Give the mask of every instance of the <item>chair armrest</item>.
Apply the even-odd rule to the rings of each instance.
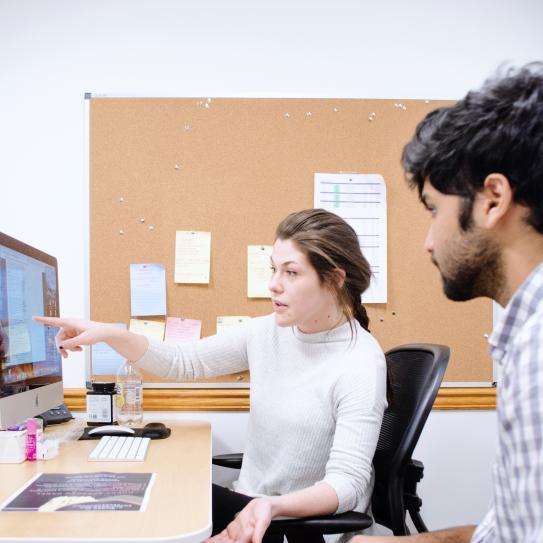
[[[373,521],[372,517],[364,513],[352,511],[335,515],[330,515],[300,518],[290,519],[280,519],[272,521],[269,529],[272,533],[283,532],[294,534],[298,533],[303,535],[318,534],[334,534],[357,531],[365,529],[372,525]]]
[[[216,455],[212,457],[212,464],[224,467],[235,469],[240,469],[242,464],[243,457],[243,453],[234,453],[228,454]]]

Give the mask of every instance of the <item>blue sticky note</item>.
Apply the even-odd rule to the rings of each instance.
[[[110,346],[102,342],[92,345],[92,360],[92,369],[91,373],[94,375],[115,375],[120,367],[125,362],[125,358],[112,349]],[[113,323],[117,328],[127,329],[127,325],[124,323]]]
[[[166,279],[164,266],[159,264],[130,264],[130,271],[131,301],[131,316],[166,316]]]

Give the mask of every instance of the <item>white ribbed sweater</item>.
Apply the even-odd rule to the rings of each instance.
[[[354,320],[355,336],[352,340],[349,323],[327,332],[305,334],[294,328],[276,326],[274,314],[253,319],[220,334],[192,342],[174,344],[150,340],[148,351],[137,363],[141,367],[160,376],[185,380],[231,373],[249,369],[251,376],[251,396],[248,435],[243,464],[235,490],[248,495],[281,495],[308,487],[319,482],[326,482],[336,491],[339,502],[337,513],[354,509],[365,511],[369,504],[373,485],[372,460],[386,403],[386,368],[384,356],[376,340]]]

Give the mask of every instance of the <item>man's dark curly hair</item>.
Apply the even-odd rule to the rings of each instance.
[[[420,196],[426,180],[441,193],[458,195],[464,198],[460,219],[461,228],[469,228],[472,207],[475,196],[482,189],[485,178],[492,173],[503,174],[508,180],[513,192],[514,201],[529,208],[528,222],[534,229],[543,234],[543,62],[534,62],[517,69],[499,70],[495,76],[485,82],[481,89],[469,92],[466,97],[450,107],[436,109],[428,114],[418,125],[414,136],[403,149],[402,163],[411,188],[417,188]]]

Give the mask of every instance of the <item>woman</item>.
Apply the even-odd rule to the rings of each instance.
[[[333,213],[320,209],[310,209],[290,214],[277,227],[271,260],[270,290],[274,314],[253,319],[222,334],[183,344],[170,344],[146,338],[109,325],[87,321],[37,318],[40,322],[61,327],[56,341],[64,358],[69,350],[80,350],[82,346],[104,341],[126,358],[137,362],[140,367],[164,377],[188,379],[231,373],[249,369],[251,374],[251,404],[247,442],[242,467],[234,492],[217,485],[213,486],[213,541],[283,541],[283,535],[264,535],[272,519],[277,516],[299,517],[337,513],[355,509],[365,511],[369,508],[373,483],[372,461],[386,403],[386,369],[384,356],[377,342],[368,332],[368,318],[359,298],[370,284],[370,266],[361,253],[356,233],[346,222]],[[289,543],[302,540],[286,533]]]

